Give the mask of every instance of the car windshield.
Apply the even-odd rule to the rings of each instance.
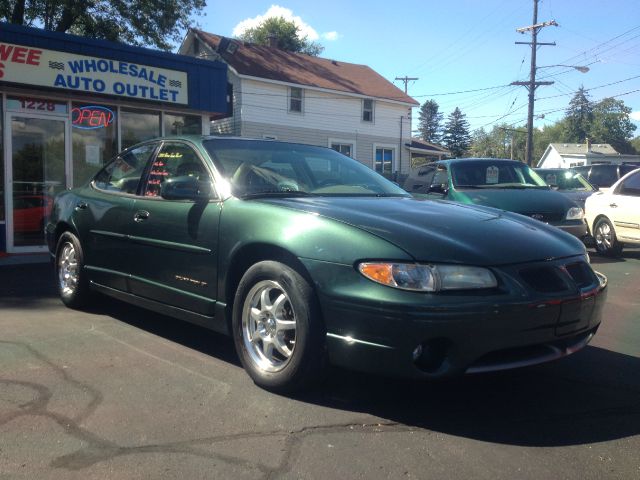
[[[454,162],[451,165],[451,174],[454,187],[465,188],[548,188],[547,184],[531,168],[524,164],[518,162],[504,161],[495,161],[481,160],[475,161]]]
[[[546,182],[550,187],[555,187],[559,190],[566,191],[585,191],[590,192],[595,190],[593,186],[579,173],[573,172],[569,170],[559,170],[555,171],[551,170],[552,171],[541,171],[537,172]]]
[[[233,195],[241,197],[262,196],[267,195],[290,196],[314,195],[331,196],[409,196],[404,190],[359,162],[328,148],[259,140],[211,139],[203,142],[217,169],[229,182]]]

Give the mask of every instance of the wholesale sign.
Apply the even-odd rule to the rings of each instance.
[[[0,43],[0,80],[31,85],[51,87],[87,93],[96,93],[121,96],[134,99],[149,100],[180,104],[188,104],[187,76],[185,72],[171,70],[115,60],[87,56],[4,43]]]

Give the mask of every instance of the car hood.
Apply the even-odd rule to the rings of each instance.
[[[529,188],[521,189],[517,188],[509,189],[483,189],[474,190],[456,190],[456,200],[469,203],[497,208],[527,215],[535,213],[554,213],[560,215],[564,215],[569,208],[575,206],[573,202],[561,194],[553,190]]]
[[[584,245],[574,237],[546,224],[518,215],[494,209],[450,202],[397,197],[393,198],[377,198],[316,197],[312,198],[294,198],[262,199],[258,201],[292,209],[312,213],[356,227],[386,240],[401,248],[418,261],[460,263],[475,265],[493,265],[519,263],[584,254]]]
[[[596,192],[591,191],[584,191],[558,190],[558,192],[566,197],[580,206],[584,209],[586,199],[594,193]]]

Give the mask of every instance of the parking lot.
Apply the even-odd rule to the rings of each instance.
[[[281,397],[257,388],[241,368],[230,339],[191,325],[110,300],[102,300],[87,312],[65,309],[55,294],[52,269],[48,264],[0,266],[0,478],[120,479],[155,478],[495,478],[640,479],[640,250],[628,249],[622,259],[605,259],[592,254],[592,264],[609,278],[609,292],[603,323],[591,345],[576,355],[552,364],[496,374],[476,375],[448,382],[426,383],[333,371],[323,387],[296,397]]]

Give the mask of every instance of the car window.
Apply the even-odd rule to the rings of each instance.
[[[283,195],[302,195],[306,194],[331,196],[354,195],[381,195],[408,196],[405,191],[361,163],[330,149],[308,145],[279,143],[257,140],[214,139],[203,142],[213,161],[217,170],[229,181],[234,195],[243,196],[276,194]]]
[[[124,152],[109,163],[94,177],[93,183],[95,187],[104,190],[133,194],[137,193],[138,186],[147,162],[157,145],[157,143],[150,143]]]
[[[438,168],[437,172],[435,174],[432,182],[430,183],[433,185],[444,185],[448,184],[448,172],[446,168]]]
[[[540,187],[549,188],[543,179],[528,166],[521,163],[502,160],[495,161],[485,160],[470,160],[452,163],[451,168],[451,173],[454,186],[463,188],[466,187],[487,188]]]
[[[636,197],[640,196],[640,172],[637,172],[624,180],[619,191],[623,195],[636,196]]]
[[[589,177],[589,181],[596,186],[605,188],[610,187],[618,180],[617,171],[617,166],[605,165],[592,165],[591,172]]]
[[[637,165],[620,165],[620,177],[621,177],[634,170],[640,167]]]
[[[210,191],[211,178],[206,168],[192,147],[182,143],[165,143],[153,161],[143,187],[142,192],[143,196],[150,197],[156,197],[160,196],[163,183],[169,179],[180,177],[189,176],[197,178],[199,182],[208,183]]]

